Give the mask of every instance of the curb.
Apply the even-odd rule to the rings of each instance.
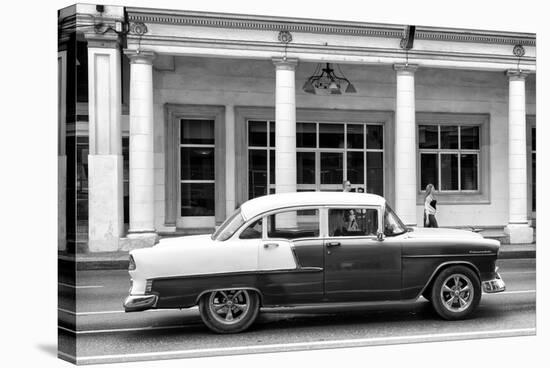
[[[64,271],[76,271],[99,270],[127,270],[129,265],[129,260],[115,259],[97,259],[79,260],[72,257],[58,257],[58,268],[59,272]]]
[[[511,250],[509,251],[499,252],[498,259],[531,259],[536,258],[536,251],[534,250]]]

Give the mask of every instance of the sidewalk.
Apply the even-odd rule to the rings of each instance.
[[[76,259],[76,270],[120,270],[128,268],[128,252],[108,252],[86,253],[78,253],[77,255],[60,252],[58,254],[58,268],[74,268]],[[499,253],[499,259],[509,259],[532,258],[536,258],[536,243],[530,244],[502,244]]]

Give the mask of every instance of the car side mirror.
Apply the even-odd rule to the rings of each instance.
[[[382,232],[378,232],[377,235],[377,240],[379,241],[383,241],[384,239],[384,234]]]

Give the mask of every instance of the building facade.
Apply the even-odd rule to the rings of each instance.
[[[424,189],[429,182],[437,188],[439,226],[497,229],[513,243],[532,243],[536,216],[535,207],[536,116],[535,111],[536,67],[535,34],[253,16],[79,4],[59,11],[59,246],[62,251],[84,239],[88,251],[116,251],[152,245],[159,234],[188,234],[211,230],[247,199],[275,192],[341,190],[343,180],[350,180],[354,189],[383,195],[407,224],[422,226]],[[317,85],[314,92],[306,81],[326,67],[342,78],[337,86]]]

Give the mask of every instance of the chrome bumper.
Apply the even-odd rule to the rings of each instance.
[[[129,295],[125,300],[123,304],[125,312],[131,312],[147,310],[155,307],[158,300],[157,295]]]
[[[506,286],[505,285],[504,281],[503,281],[498,273],[496,273],[496,277],[490,280],[482,282],[482,288],[483,292],[488,293],[496,293],[505,291]]]

